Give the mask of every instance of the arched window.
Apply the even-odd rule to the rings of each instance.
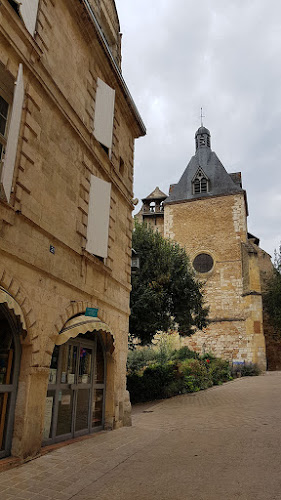
[[[197,194],[204,193],[208,192],[208,186],[209,188],[208,182],[208,178],[205,174],[201,168],[199,168],[192,182],[193,186],[193,194]]]

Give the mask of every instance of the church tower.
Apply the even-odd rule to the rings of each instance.
[[[198,331],[191,337],[185,339],[185,343],[191,348],[199,352],[211,352],[217,356],[237,363],[246,362],[257,362],[262,369],[266,369],[265,342],[263,331],[263,322],[258,240],[248,233],[247,228],[248,210],[246,192],[242,187],[241,173],[228,173],[211,147],[211,135],[208,129],[202,126],[195,133],[195,154],[191,159],[178,183],[172,186],[169,195],[164,202],[164,235],[176,241],[186,249],[197,278],[205,283],[205,293],[206,301],[210,308],[209,318],[211,323],[204,332]]]
[[[158,186],[148,196],[142,199],[142,206],[140,211],[136,214],[135,219],[142,223],[145,223],[151,227],[154,231],[158,231],[163,237],[164,233],[164,207],[163,202],[168,196],[160,190]]]

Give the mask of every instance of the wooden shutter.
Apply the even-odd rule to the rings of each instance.
[[[107,257],[108,247],[108,238],[109,222],[110,204],[111,184],[100,179],[93,175],[91,175],[91,182],[89,202],[88,224],[87,231],[87,239],[86,250],[90,253],[105,258]]]
[[[8,126],[8,136],[1,178],[1,193],[7,202],[9,203],[12,186],[14,170],[16,158],[19,134],[20,128],[24,94],[23,67],[20,63],[15,87],[10,123]]]
[[[98,141],[109,149],[111,149],[112,143],[113,123],[114,113],[115,91],[99,78],[97,80],[97,86],[95,106],[94,127],[94,136]]]
[[[21,0],[21,2],[20,11],[24,22],[27,29],[33,37],[35,31],[37,16],[38,6],[39,0]]]

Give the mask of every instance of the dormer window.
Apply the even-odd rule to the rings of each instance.
[[[194,177],[192,182],[193,186],[193,194],[197,194],[204,193],[208,192],[209,188],[209,180],[205,173],[204,172],[200,166]]]

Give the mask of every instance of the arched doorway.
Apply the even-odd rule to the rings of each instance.
[[[104,423],[105,382],[106,366],[104,344],[100,333],[96,332],[88,333],[69,339],[65,344],[55,346],[51,362],[48,390],[46,400],[43,440],[44,445],[69,439],[103,429]]]
[[[10,455],[11,451],[12,437],[14,417],[19,371],[21,351],[20,338],[21,326],[19,320],[9,310],[6,304],[0,302],[0,458]]]

